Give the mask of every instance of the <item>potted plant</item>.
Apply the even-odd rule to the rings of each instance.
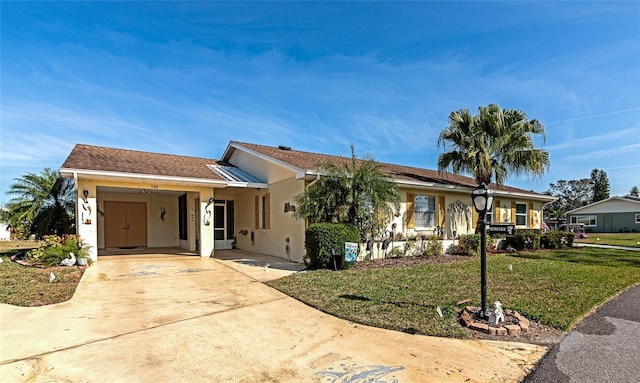
[[[77,251],[75,252],[76,260],[76,264],[79,266],[86,266],[90,261],[90,256],[89,254],[88,247],[83,244],[81,239],[77,236]]]

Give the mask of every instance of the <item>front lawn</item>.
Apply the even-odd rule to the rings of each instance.
[[[0,263],[0,303],[29,307],[34,306],[39,306],[57,303],[69,300],[73,295],[84,271],[84,267],[66,267],[58,266],[46,268],[26,267],[11,261],[9,256],[1,256],[3,263]],[[56,277],[50,282],[51,272]]]
[[[311,306],[338,317],[362,324],[419,334],[450,337],[467,337],[466,333],[456,322],[456,314],[465,305],[480,306],[480,263],[478,257],[470,260],[444,264],[431,264],[413,267],[366,270],[350,270],[335,272],[322,270],[297,274],[267,283],[271,286]],[[501,300],[504,308],[516,310],[529,318],[559,329],[567,330],[595,307],[621,291],[640,282],[640,252],[591,248],[490,255],[488,259],[488,301]],[[437,311],[438,306],[443,314],[442,319]],[[469,299],[470,303],[456,304]]]
[[[576,237],[574,240],[575,245],[576,244],[584,243],[593,244],[610,245],[628,247],[633,247],[640,248],[640,233],[588,233],[589,238],[580,239]]]

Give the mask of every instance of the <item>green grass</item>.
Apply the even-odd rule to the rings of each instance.
[[[376,270],[318,271],[297,274],[267,283],[271,286],[311,306],[338,317],[362,324],[419,334],[450,337],[466,337],[464,330],[455,323],[457,312],[462,308],[457,302],[471,298],[471,305],[480,306],[480,263],[478,258],[449,264],[431,264],[415,267],[380,269]],[[567,330],[595,307],[621,291],[640,282],[640,252],[589,248],[580,250],[544,251],[511,255],[504,254],[492,255],[488,257],[488,301],[501,300],[504,308],[516,310],[530,318],[560,329]],[[441,308],[444,318],[437,314],[437,307]]]
[[[578,244],[582,243],[597,244],[609,245],[640,248],[640,233],[588,233],[589,237],[590,238],[580,239],[575,238],[574,243]]]
[[[0,303],[4,303],[23,307],[39,306],[63,302],[68,300],[73,296],[83,272],[83,268],[75,267],[54,267],[46,268],[26,267],[11,261],[8,256],[2,256],[3,261],[0,265]],[[50,284],[49,278],[52,271],[56,277]]]

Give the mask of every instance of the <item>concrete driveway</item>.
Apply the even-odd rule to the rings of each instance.
[[[295,271],[271,265],[265,273],[264,260],[239,257],[224,260],[185,256],[145,255],[122,257],[104,257],[87,269],[73,298],[67,302],[46,307],[26,308],[1,305],[0,374],[2,381],[20,382],[387,382],[515,382],[521,379],[545,353],[546,348],[528,344],[447,339],[413,335],[363,326],[326,315],[264,285],[259,281]]]

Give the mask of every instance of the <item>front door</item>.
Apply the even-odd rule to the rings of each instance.
[[[613,226],[612,221],[613,223],[613,219],[612,215],[603,215],[603,232],[607,233],[612,232],[613,232]]]
[[[105,201],[104,205],[105,213],[104,217],[105,231],[105,247],[145,247],[147,244],[147,229],[146,202],[141,202]]]
[[[215,200],[213,210],[214,238],[214,249],[231,249],[235,237],[234,230],[235,232],[234,217],[234,201],[226,200]]]

